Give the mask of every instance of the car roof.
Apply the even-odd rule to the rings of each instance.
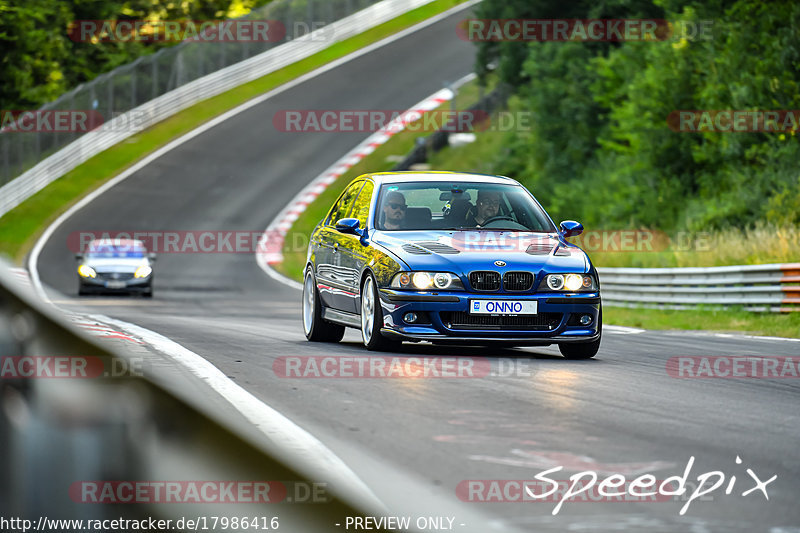
[[[390,183],[427,182],[456,181],[464,183],[473,182],[492,184],[521,185],[516,180],[503,176],[484,174],[444,171],[399,171],[397,172],[380,172],[368,174],[377,184]]]

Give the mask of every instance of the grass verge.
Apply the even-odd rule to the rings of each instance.
[[[647,329],[670,330],[702,330],[722,332],[732,332],[794,338],[800,337],[800,312],[782,314],[749,312],[742,310],[721,310],[705,309],[689,310],[633,309],[603,306],[603,323]]]
[[[312,56],[258,79],[197,104],[97,155],[49,185],[0,218],[0,253],[20,265],[40,233],[61,214],[81,198],[153,151],[215,117],[255,97],[339,58],[434,16],[463,2],[465,0],[437,0],[411,11],[363,33],[334,44]]]

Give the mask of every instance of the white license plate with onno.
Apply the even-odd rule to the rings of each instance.
[[[537,300],[470,300],[470,314],[491,315],[533,315],[537,314]]]
[[[106,288],[113,289],[118,289],[126,287],[126,281],[112,280],[106,282]]]

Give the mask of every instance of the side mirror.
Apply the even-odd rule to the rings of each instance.
[[[155,261],[156,261],[156,254],[153,252],[148,252],[147,255],[148,260],[152,262]]]
[[[360,223],[358,219],[354,218],[344,218],[336,222],[335,229],[340,232],[347,234],[360,235],[359,227]]]
[[[75,260],[78,261],[83,261],[84,257],[85,256],[81,253],[76,253],[75,256]]]
[[[579,235],[583,232],[583,228],[582,224],[576,221],[569,220],[565,220],[560,223],[561,234],[562,233],[564,237],[570,237]]]

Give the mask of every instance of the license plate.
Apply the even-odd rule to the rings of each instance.
[[[126,281],[112,280],[106,282],[106,288],[113,289],[118,289],[126,287]]]
[[[537,300],[470,300],[470,314],[489,315],[533,315],[537,314]]]

